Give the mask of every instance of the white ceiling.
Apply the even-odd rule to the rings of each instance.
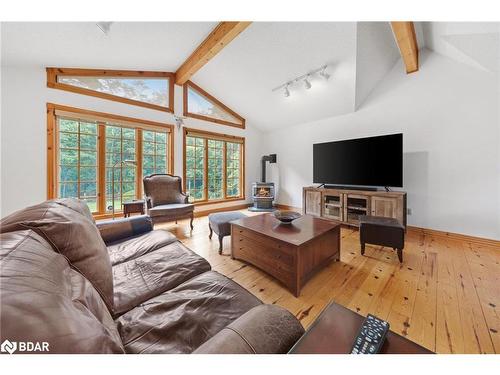
[[[266,131],[356,111],[364,99],[392,67],[399,56],[392,33],[387,23],[330,22],[326,23],[285,22],[254,22],[198,72],[191,79],[247,119],[248,124]],[[197,22],[181,23],[121,22],[113,23],[107,37],[92,22],[78,23],[2,23],[1,38],[2,65],[31,66],[45,67],[50,66],[114,69],[175,71],[215,26],[216,22]],[[500,27],[498,23],[423,23],[416,23],[419,44],[463,63],[489,71],[499,72],[499,35]],[[291,97],[285,98],[282,92],[271,92],[273,88],[328,63],[328,72],[332,75],[328,82],[317,76],[312,79],[313,88],[306,90],[302,85],[291,88]]]
[[[491,72],[495,73],[500,71],[500,23],[484,22],[422,22],[423,33],[426,47],[455,60],[462,63]]]
[[[187,23],[165,22],[119,22],[111,24],[111,31],[107,37],[93,22],[62,22],[10,23],[3,22],[2,27],[2,65],[33,65],[45,67],[50,66],[91,68],[145,70],[175,71],[192,52],[195,47],[206,37],[215,26],[217,22],[191,22]]]
[[[303,22],[286,23],[282,22],[259,22],[252,24],[203,68],[193,76],[192,80],[219,98],[246,118],[248,122],[263,130],[269,130],[350,112],[354,110],[355,63],[356,41],[356,23],[352,22],[309,23]],[[291,88],[291,97],[285,98],[282,91],[272,93],[272,89],[292,79],[319,67],[325,64],[329,64],[327,71],[332,77],[327,81],[317,76],[311,79],[312,87],[309,91],[301,84]]]

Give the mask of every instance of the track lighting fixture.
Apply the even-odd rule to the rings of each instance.
[[[304,85],[306,89],[310,89],[312,86],[312,85],[309,80],[309,74],[304,80]]]
[[[313,75],[318,74],[327,81],[330,77],[330,73],[329,75],[326,71],[328,65],[324,65],[317,69],[311,71],[303,75],[293,79],[279,86],[275,87],[272,91],[283,90],[283,95],[288,98],[291,94],[290,91],[290,87],[294,86],[300,82],[303,82],[305,88],[308,90],[312,88],[311,78]]]
[[[290,96],[290,92],[288,86],[290,85],[286,85],[284,88],[284,95],[285,97],[289,97]]]
[[[329,75],[326,71],[326,66],[324,66],[320,72],[319,75],[323,77],[326,81],[327,80],[330,78],[330,73]]]

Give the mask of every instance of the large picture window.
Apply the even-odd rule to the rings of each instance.
[[[185,189],[196,203],[209,203],[220,201],[244,198],[244,138],[184,128],[184,180]]]
[[[95,212],[97,208],[97,171],[98,167],[97,162],[97,137],[97,130],[98,126],[96,122],[76,121],[62,117],[58,121],[59,134],[58,161],[58,184],[57,189],[59,197],[77,197],[86,201],[90,209]]]
[[[165,124],[67,107],[48,104],[48,198],[65,197],[75,197],[85,200],[92,212],[96,215],[104,216],[111,212],[114,203],[115,211],[120,211],[124,202],[142,198],[142,178],[153,173],[173,173],[173,149],[172,138],[173,126]]]
[[[173,112],[174,88],[174,74],[169,72],[154,72],[111,70],[87,69],[59,68],[47,68],[47,86],[53,88],[60,89],[86,95],[95,96],[106,99],[169,112]]]
[[[245,119],[229,108],[221,102],[192,82],[188,81],[183,85],[184,95],[184,116],[190,117],[207,121],[214,122],[219,124],[242,128],[245,128]]]

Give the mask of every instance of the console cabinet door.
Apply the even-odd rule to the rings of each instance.
[[[398,202],[397,198],[389,197],[373,196],[371,199],[371,215],[375,216],[379,216],[393,218],[398,219],[397,210],[397,206]]]
[[[321,192],[319,191],[312,191],[306,190],[304,196],[305,202],[305,214],[307,214],[315,216],[321,216]]]

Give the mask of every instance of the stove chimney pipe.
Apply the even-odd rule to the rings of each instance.
[[[272,154],[268,155],[262,156],[261,161],[261,182],[266,182],[266,163],[267,161],[271,163],[276,163],[277,158],[276,154]]]

